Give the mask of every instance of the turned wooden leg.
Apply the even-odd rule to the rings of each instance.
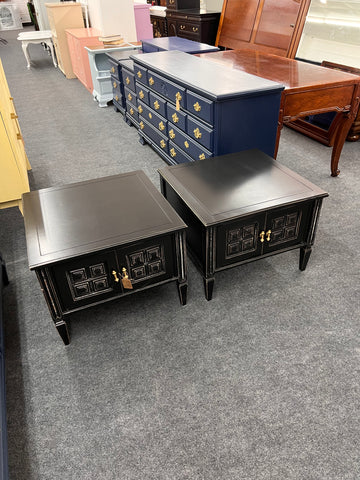
[[[312,249],[311,247],[303,247],[301,248],[300,249],[300,254],[299,269],[303,272],[306,268]]]

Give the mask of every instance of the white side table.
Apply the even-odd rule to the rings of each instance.
[[[27,61],[27,68],[30,69],[30,63],[31,61],[28,50],[28,46],[30,43],[37,44],[44,43],[49,47],[51,54],[54,66],[57,67],[57,65],[55,57],[51,30],[44,30],[42,31],[37,31],[23,32],[19,33],[17,39],[22,42],[22,47],[25,57]]]

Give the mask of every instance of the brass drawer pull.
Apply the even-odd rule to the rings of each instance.
[[[150,112],[149,111],[148,115],[151,120],[152,118],[152,113]]]
[[[172,116],[172,119],[174,123],[178,123],[179,119],[179,118],[175,112]]]
[[[193,29],[192,29],[194,33],[198,32],[198,27],[193,27]]]
[[[134,114],[134,110],[131,106],[130,110],[130,114],[133,115]]]
[[[180,25],[180,29],[183,30],[187,27],[184,25]]]
[[[271,240],[271,233],[272,233],[270,229],[266,232],[266,239],[269,243]]]
[[[144,128],[144,124],[141,120],[139,124],[140,128],[141,129],[143,130]]]
[[[263,243],[265,239],[265,231],[262,231],[259,236],[260,236],[260,242]]]
[[[174,139],[176,135],[173,130],[172,128],[169,132],[169,137],[172,139]]]
[[[171,157],[175,157],[176,156],[176,152],[174,148],[173,147],[170,151],[170,153]]]
[[[184,144],[187,149],[189,148],[189,144],[188,141],[184,141]]]
[[[141,99],[143,99],[145,95],[143,91],[141,90],[139,93],[140,100]]]
[[[200,139],[202,137],[202,133],[200,132],[199,128],[197,128],[193,131],[195,138]]]
[[[111,73],[115,73],[115,69],[113,66],[111,69]]]
[[[130,81],[129,77],[126,77],[126,81],[125,79],[127,85],[129,85]]]
[[[149,84],[152,86],[155,82],[153,78],[151,76],[149,79]]]
[[[143,109],[141,105],[139,105],[138,110],[139,113],[141,114],[143,111]]]
[[[117,86],[116,82],[113,82],[113,88],[116,88]]]
[[[158,110],[160,107],[160,105],[158,101],[156,100],[154,103],[155,110]]]
[[[162,120],[159,124],[159,130],[163,131],[165,128],[165,126]]]
[[[116,101],[120,100],[119,99],[118,95],[116,95],[115,98]]]
[[[199,156],[199,160],[204,160],[206,158],[204,153],[201,153]]]
[[[160,144],[161,148],[165,148],[166,146],[166,142],[162,139],[160,142]]]
[[[117,272],[114,270],[112,270],[112,274],[114,277],[115,282],[118,283],[119,281],[119,277],[118,279]]]
[[[194,110],[197,112],[201,111],[201,106],[197,101],[193,106]]]
[[[138,70],[137,75],[140,80],[142,78],[142,74],[141,71],[139,71]]]
[[[128,100],[131,101],[133,97],[132,96],[129,92],[128,96]]]

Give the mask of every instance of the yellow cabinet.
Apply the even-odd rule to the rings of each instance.
[[[21,198],[22,194],[29,191],[29,186],[27,170],[31,168],[27,158],[15,108],[8,86],[2,64],[0,58],[0,209],[14,206],[18,206],[22,212],[22,202]]]

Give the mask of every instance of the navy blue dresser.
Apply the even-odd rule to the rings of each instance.
[[[178,164],[253,148],[258,148],[270,156],[274,155],[278,123],[280,100],[283,85],[237,70],[225,69],[219,64],[180,51],[163,51],[130,57],[134,62],[133,74],[135,82],[136,98],[132,100],[132,105],[137,107],[140,139],[141,143],[149,143],[162,157],[168,164]]]

